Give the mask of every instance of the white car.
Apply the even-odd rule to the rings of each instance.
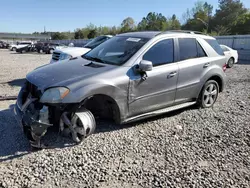
[[[12,51],[16,51],[16,49],[28,46],[29,45],[34,44],[31,42],[22,42],[15,44],[11,44],[9,47],[10,50]]]
[[[50,64],[58,62],[66,62],[70,60],[71,59],[75,58],[84,54],[91,50],[112,37],[111,35],[104,35],[106,36],[101,36],[97,37],[86,44],[83,48],[79,47],[71,47],[60,49],[56,49],[53,53],[52,58],[50,62]]]
[[[228,68],[234,67],[233,66],[234,64],[238,62],[238,54],[237,50],[233,50],[233,49],[225,45],[220,45],[222,49],[223,50],[225,55],[227,58],[227,64]]]

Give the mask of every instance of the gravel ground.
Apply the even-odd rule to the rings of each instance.
[[[31,152],[28,144],[16,122],[11,111],[12,104],[16,101],[0,102],[0,127],[0,187],[112,187],[244,187],[250,187],[250,73],[250,64],[248,65],[236,65],[231,69],[226,70],[229,80],[225,91],[220,94],[217,102],[212,109],[203,109],[189,108],[171,113],[155,118],[123,126],[115,125],[111,123],[100,123],[97,133],[89,137],[86,141],[79,145],[75,145],[65,138],[52,131],[47,135],[47,142],[52,144],[53,148],[35,152]],[[23,79],[26,73],[37,67],[49,61],[50,56],[46,55],[26,54],[12,54],[8,51],[0,51],[0,64],[1,68],[0,83],[18,79]],[[0,84],[0,94],[11,94],[16,95],[18,91],[18,84]]]

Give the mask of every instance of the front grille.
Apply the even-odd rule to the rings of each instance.
[[[60,53],[56,52],[53,52],[52,57],[52,58],[54,61],[58,61],[60,58]]]

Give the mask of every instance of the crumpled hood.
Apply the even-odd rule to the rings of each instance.
[[[40,67],[29,73],[26,77],[28,81],[35,85],[41,90],[45,90],[46,88],[58,86],[63,86],[68,87],[69,85],[79,81],[79,82],[84,80],[82,79],[85,79],[103,72],[108,71],[114,68],[115,68],[115,66],[102,64],[94,62],[96,64],[100,65],[100,67],[98,67],[84,66],[92,62],[81,58],[80,60],[79,58],[75,60],[71,60],[70,62],[60,63],[50,64]]]

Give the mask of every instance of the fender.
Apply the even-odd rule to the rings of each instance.
[[[105,95],[111,97],[116,103],[118,107],[120,112],[121,120],[125,118],[128,113],[128,100],[127,102],[128,91],[120,88],[114,85],[111,85],[111,83],[99,82],[100,83],[86,85],[74,91],[71,91],[71,94],[67,96],[63,99],[62,103],[80,103],[86,99],[93,96],[98,94],[101,95]],[[128,88],[126,87],[121,87],[124,88]]]

